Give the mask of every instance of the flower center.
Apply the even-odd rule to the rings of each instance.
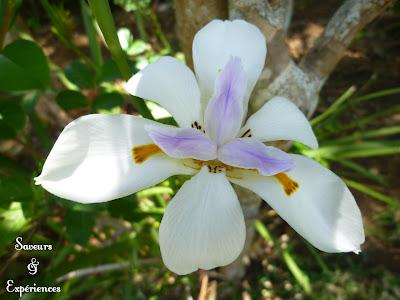
[[[223,163],[217,160],[208,161],[204,161],[192,159],[184,159],[184,165],[191,168],[196,170],[200,170],[203,166],[207,166],[210,173],[224,173],[228,178],[241,179],[246,178],[246,173],[249,174],[249,172],[258,172],[254,169],[247,169],[230,166]],[[157,154],[162,154],[164,153],[157,145],[153,144],[144,144],[146,145],[137,146],[132,148],[132,155],[135,163],[140,164],[147,160],[150,157]],[[286,195],[290,196],[296,192],[299,187],[299,184],[285,173],[279,173],[273,176],[281,185]],[[195,127],[201,130],[201,126],[200,128]]]

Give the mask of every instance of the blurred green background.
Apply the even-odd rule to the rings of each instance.
[[[61,286],[61,292],[52,294],[24,294],[23,299],[297,299],[400,299],[400,138],[400,5],[396,5],[360,32],[322,90],[319,106],[311,122],[321,146],[318,150],[311,150],[300,144],[293,144],[291,151],[309,156],[328,166],[343,178],[355,195],[363,215],[367,238],[360,255],[323,253],[310,246],[265,204],[256,223],[257,236],[248,254],[244,257],[246,272],[242,280],[230,280],[217,270],[209,272],[197,272],[187,276],[178,276],[168,271],[162,263],[158,243],[158,227],[166,205],[187,178],[176,176],[154,187],[125,198],[102,204],[83,205],[55,197],[33,183],[33,178],[39,174],[44,161],[56,138],[67,123],[80,116],[90,113],[124,113],[151,116],[163,123],[173,124],[174,120],[159,106],[127,95],[122,88],[125,79],[162,55],[171,55],[183,60],[175,30],[175,14],[173,1],[137,0],[115,0],[110,3],[124,57],[119,58],[108,51],[88,4],[84,1],[6,0],[0,2],[0,145],[0,299],[16,299],[18,295],[5,292],[6,280],[13,279],[16,285]],[[337,1],[318,2],[301,0],[295,3],[294,15],[287,42],[293,59],[298,60],[317,37],[338,5]],[[25,244],[53,244],[53,251],[16,251],[14,247],[16,236],[22,236]],[[33,277],[27,274],[26,266],[34,256],[40,261],[39,273]]]

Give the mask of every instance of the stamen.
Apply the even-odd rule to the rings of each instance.
[[[153,144],[147,144],[145,145],[138,146],[132,148],[132,155],[134,159],[135,162],[139,164],[142,163],[149,158],[149,157],[158,153],[162,153],[162,151],[157,145]]]
[[[205,133],[205,131],[200,124],[196,121],[194,121],[191,125],[191,127],[199,130]]]
[[[246,130],[241,136],[241,138],[247,137],[251,137],[252,136],[250,127],[249,129]]]
[[[206,165],[210,173],[224,173],[227,171],[227,167],[230,167],[220,162],[215,160],[216,161],[211,161],[205,162]]]
[[[299,187],[299,184],[288,176],[286,173],[279,173],[273,176],[279,181],[279,183],[282,185],[285,192],[287,196],[291,196]]]

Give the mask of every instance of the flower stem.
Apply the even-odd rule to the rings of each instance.
[[[98,23],[100,29],[104,37],[104,39],[124,79],[128,81],[131,76],[131,72],[132,73],[128,64],[128,61],[123,51],[119,42],[115,25],[112,15],[108,0],[88,0],[93,13]],[[142,116],[150,119],[154,119],[150,111],[146,105],[144,101],[135,101],[133,103],[138,111]]]

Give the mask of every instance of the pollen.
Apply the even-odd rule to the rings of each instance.
[[[160,153],[162,153],[162,151],[157,145],[153,144],[147,144],[145,145],[138,146],[132,148],[132,155],[133,157],[135,162],[139,164],[144,162],[145,161],[151,156]]]
[[[294,192],[296,192],[299,187],[299,184],[288,176],[286,173],[279,173],[273,176],[279,181],[279,182],[282,186],[287,196],[291,196]]]

